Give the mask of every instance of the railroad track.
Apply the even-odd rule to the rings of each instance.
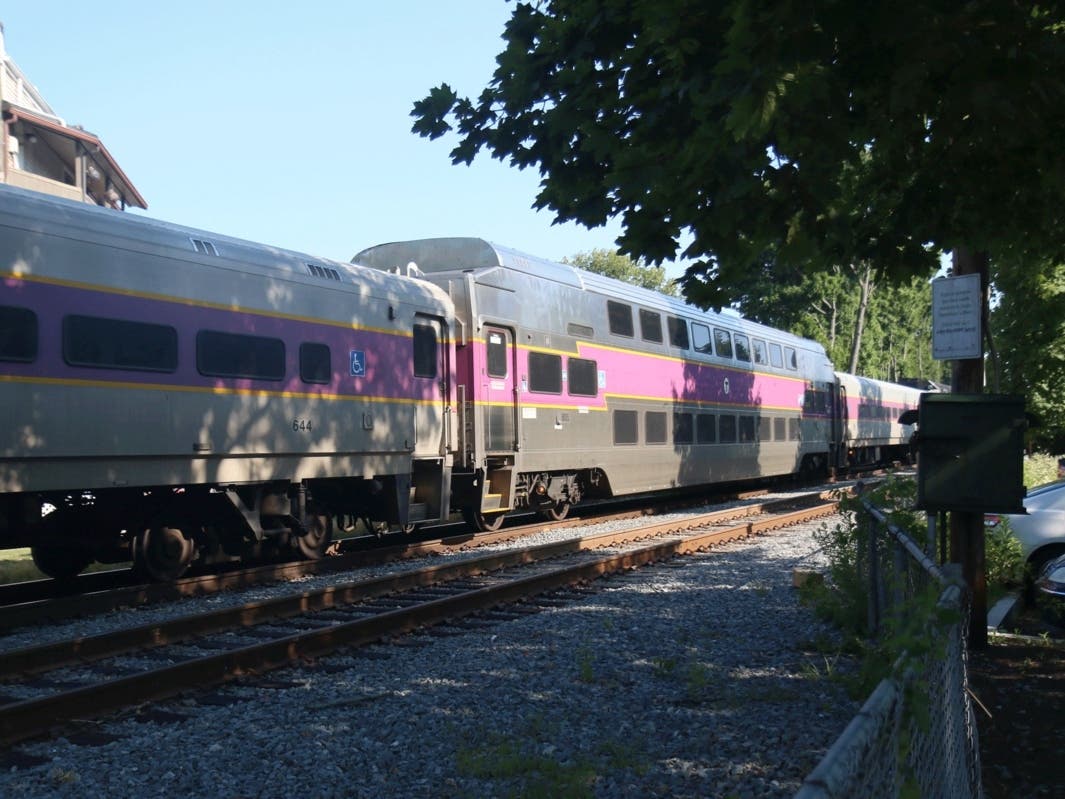
[[[128,569],[82,575],[68,585],[49,579],[0,586],[0,632],[72,618],[105,613],[121,608],[135,607],[298,579],[309,576],[333,574],[404,560],[416,559],[473,547],[491,545],[535,534],[545,529],[562,529],[595,523],[648,516],[686,506],[676,503],[652,507],[628,501],[598,508],[593,507],[562,521],[542,521],[512,524],[492,533],[469,533],[463,524],[460,532],[454,532],[456,525],[443,526],[443,537],[412,538],[408,535],[391,536],[397,543],[346,540],[340,553],[320,560],[260,565],[187,577],[167,583],[143,583]],[[749,499],[768,493],[764,489],[727,495],[727,499]],[[706,504],[705,496],[698,504]]]
[[[598,578],[833,513],[838,502],[824,494],[808,497],[807,507],[795,508],[796,500],[770,502],[564,540],[531,548],[509,550],[409,571],[382,578],[353,582],[95,636],[7,652],[0,663],[0,742],[12,743],[128,708],[326,655],[342,647],[355,647],[594,580]]]

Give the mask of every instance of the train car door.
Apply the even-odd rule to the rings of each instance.
[[[517,449],[516,442],[517,395],[515,388],[516,363],[513,331],[507,328],[492,326],[485,326],[485,363],[481,374],[482,392],[485,423],[485,453],[513,452]]]
[[[849,419],[849,413],[846,387],[838,380],[835,384],[838,390],[835,398],[832,425],[832,440],[836,447],[835,465],[839,467],[847,466]]]
[[[441,456],[446,454],[448,383],[445,330],[442,320],[438,318],[417,314],[413,329],[414,379],[416,396],[415,429],[415,457]]]

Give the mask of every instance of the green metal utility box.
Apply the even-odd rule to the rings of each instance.
[[[990,513],[1024,513],[1023,501],[1026,492],[1023,482],[1023,437],[1027,426],[1023,397],[1007,395],[926,393],[921,396],[917,439],[918,465],[917,508],[928,512],[947,511]]]

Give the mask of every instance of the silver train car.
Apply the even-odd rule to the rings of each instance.
[[[729,314],[707,313],[676,299],[469,237],[386,243],[358,252],[354,263],[416,277],[444,289],[454,303],[456,409],[452,501],[480,529],[495,529],[509,509],[528,508],[559,519],[579,500],[807,472],[904,456],[912,430],[897,421],[903,411],[917,406],[919,390],[836,373],[821,345]]]
[[[0,490],[0,548],[30,546],[39,569],[55,577],[72,576],[90,562],[130,560],[156,579],[173,579],[195,562],[289,552],[317,558],[330,543],[335,521],[365,520],[401,526],[448,516],[451,476],[449,455],[453,305],[437,286],[354,265],[330,261],[0,185]]]
[[[580,500],[752,479],[886,459],[903,452],[910,433],[897,416],[917,403],[918,391],[836,373],[820,345],[728,314],[705,313],[675,299],[473,239],[438,239],[373,246],[344,264],[0,185],[0,452],[0,548],[29,546],[41,571],[62,579],[91,563],[129,561],[154,579],[174,579],[195,563],[296,554],[319,558],[329,546],[337,526],[408,528],[461,513],[478,529],[495,529],[510,510],[527,509],[558,519]]]

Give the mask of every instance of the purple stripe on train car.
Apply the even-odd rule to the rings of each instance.
[[[375,331],[353,330],[301,320],[279,318],[245,312],[188,305],[183,303],[5,278],[5,303],[18,304],[36,310],[39,320],[38,359],[32,364],[3,363],[3,372],[28,377],[98,380],[120,380],[126,383],[160,384],[187,387],[286,391],[310,394],[336,394],[353,397],[369,395],[386,399],[434,399],[440,395],[437,381],[412,377],[412,343],[409,336]],[[67,314],[83,314],[174,326],[179,332],[180,363],[176,372],[166,373],[68,366],[62,360],[61,319]],[[280,338],[286,343],[286,381],[272,381],[205,377],[196,370],[194,332],[203,329]],[[299,344],[308,340],[330,346],[333,375],[329,384],[306,384],[299,379]],[[365,376],[358,377],[350,375],[349,352],[356,349],[364,354]]]
[[[598,371],[605,373],[606,386],[596,398],[524,392],[523,399],[529,402],[541,401],[548,404],[567,404],[600,408],[605,406],[605,394],[649,397],[667,402],[699,402],[741,406],[757,406],[798,412],[802,407],[804,384],[798,377],[790,378],[746,371],[739,367],[729,368],[716,365],[663,359],[633,351],[625,352],[581,343],[579,357],[595,360]],[[528,351],[522,351],[519,361],[523,376],[528,374]]]
[[[848,396],[846,403],[850,418],[858,420],[859,406],[865,406],[891,408],[896,408],[902,411],[916,407],[902,400],[894,401],[863,397],[856,398],[852,396]]]

